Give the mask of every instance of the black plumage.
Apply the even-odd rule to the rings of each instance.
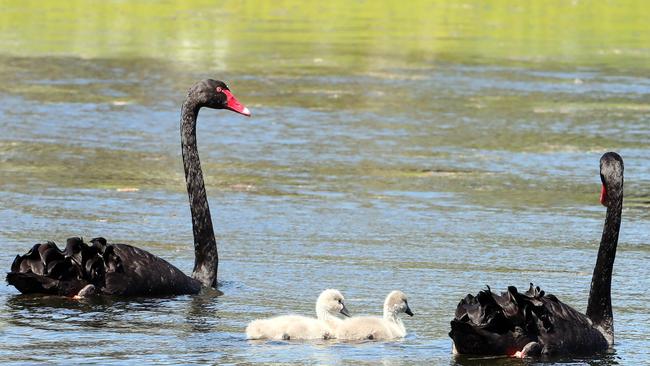
[[[607,212],[597,259],[594,269],[586,314],[581,313],[551,295],[532,285],[526,293],[519,293],[513,285],[500,295],[493,293],[489,287],[475,296],[468,295],[458,304],[449,335],[453,339],[455,351],[460,354],[524,356],[547,355],[590,355],[607,350],[614,343],[614,326],[611,302],[611,279],[621,221],[623,194],[623,159],[617,154],[609,151],[600,158],[600,174],[603,186],[600,200],[607,208]]]
[[[195,84],[190,88],[181,109],[181,147],[194,236],[195,261],[192,276],[188,276],[166,261],[144,250],[125,244],[108,244],[104,238],[94,238],[89,246],[80,238],[67,239],[66,248],[62,251],[52,242],[37,244],[23,256],[17,256],[7,276],[7,282],[23,293],[39,293],[75,296],[83,289],[82,294],[98,294],[129,296],[154,296],[198,293],[202,286],[217,287],[218,252],[196,143],[196,123],[199,110],[204,107],[216,109],[228,109],[248,116],[251,112],[238,102],[223,81],[205,80]]]
[[[81,289],[90,284],[100,288],[104,287],[106,274],[120,274],[125,272],[120,263],[120,258],[114,255],[112,246],[99,247],[94,244],[88,245],[80,238],[68,238],[65,250],[60,250],[53,241],[35,245],[24,255],[16,257],[7,276],[7,282],[16,287],[21,293],[40,293],[73,296],[77,294]],[[97,238],[92,241],[101,241],[106,242],[104,238]]]

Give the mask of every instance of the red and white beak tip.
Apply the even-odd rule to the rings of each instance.
[[[238,101],[234,96],[229,90],[223,90],[222,92],[226,95],[227,99],[226,103],[227,105],[226,107],[231,110],[246,116],[250,116],[251,114],[250,110]]]

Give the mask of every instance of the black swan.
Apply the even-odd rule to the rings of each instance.
[[[182,154],[193,227],[195,262],[191,278],[166,261],[144,250],[125,244],[108,244],[104,238],[96,238],[90,241],[91,245],[85,244],[81,238],[68,238],[65,250],[61,250],[52,242],[34,245],[27,254],[16,257],[6,278],[8,283],[14,286],[22,293],[39,293],[69,296],[86,296],[96,293],[109,295],[132,296],[157,296],[199,293],[202,286],[216,288],[217,282],[218,254],[196,142],[196,121],[200,108],[227,109],[250,117],[250,111],[236,100],[224,82],[212,80],[205,80],[192,85],[182,106],[180,124]]]
[[[611,282],[621,220],[623,196],[623,160],[617,153],[607,152],[600,158],[600,174],[602,185],[600,201],[607,209],[603,232],[593,275],[586,314],[581,313],[531,284],[529,290],[521,294],[513,285],[500,295],[492,292],[489,287],[476,296],[468,295],[458,304],[449,335],[453,340],[454,352],[458,354],[489,355],[503,355],[521,357],[574,355],[590,355],[607,350],[614,343],[614,332],[611,299]]]

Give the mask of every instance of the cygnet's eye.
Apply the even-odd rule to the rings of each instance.
[[[338,299],[338,303],[342,304],[342,299]]]

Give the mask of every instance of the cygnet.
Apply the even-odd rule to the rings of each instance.
[[[344,303],[344,297],[338,290],[332,289],[327,289],[321,293],[316,302],[316,310],[317,318],[308,317],[299,315],[287,315],[274,317],[266,319],[261,319],[250,322],[246,329],[247,339],[299,340],[329,339],[333,338],[336,329],[343,321],[335,316],[339,313],[349,317],[349,313]]]
[[[383,318],[377,317],[353,317],[342,322],[335,331],[335,338],[342,340],[387,340],[404,337],[406,334],[406,330],[402,321],[398,314],[405,313],[412,317],[413,314],[408,304],[406,295],[400,291],[392,291],[385,299],[383,310]]]

